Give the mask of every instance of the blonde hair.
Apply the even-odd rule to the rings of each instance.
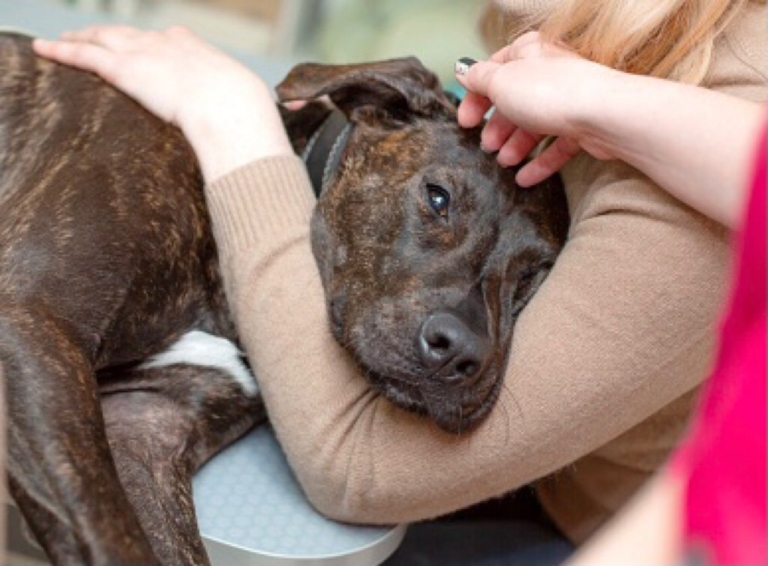
[[[507,43],[526,31],[537,29],[549,40],[560,42],[584,57],[626,72],[648,75],[696,84],[703,80],[711,63],[714,42],[733,16],[749,0],[563,0],[551,11],[536,15],[527,21],[509,22],[507,29],[498,14],[488,9],[481,19],[481,29],[486,38],[504,39]]]

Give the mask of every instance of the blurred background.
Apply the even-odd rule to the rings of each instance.
[[[144,28],[160,29],[176,24],[182,24],[259,70],[278,73],[300,60],[340,63],[364,61],[411,55],[419,57],[425,65],[438,74],[448,87],[453,87],[453,62],[460,56],[478,57],[484,52],[475,25],[483,2],[465,0],[0,0],[0,27],[18,25],[37,35],[50,36],[58,34],[61,30],[97,22],[124,22]]]

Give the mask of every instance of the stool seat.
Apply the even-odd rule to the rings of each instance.
[[[213,458],[198,471],[193,480],[193,492],[199,527],[213,566],[276,566],[299,565],[368,566],[380,564],[396,550],[406,531],[405,525],[381,528],[343,524],[325,518],[312,508],[304,496],[270,427],[266,425],[258,427]]]

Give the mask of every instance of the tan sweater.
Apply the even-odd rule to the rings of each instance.
[[[207,190],[229,298],[236,312],[240,334],[260,384],[275,431],[307,496],[320,511],[339,520],[370,523],[409,522],[438,516],[538,480],[538,495],[553,518],[574,541],[581,541],[606,519],[663,461],[682,433],[695,389],[708,372],[728,267],[728,237],[723,229],[679,203],[630,167],[581,157],[563,172],[573,219],[570,238],[551,275],[518,321],[502,396],[487,421],[466,437],[447,434],[424,418],[404,412],[374,393],[329,332],[321,284],[310,248],[308,222],[315,201],[301,160],[282,156],[254,162],[213,183]],[[765,8],[749,7],[720,40],[708,86],[754,100],[765,100]]]

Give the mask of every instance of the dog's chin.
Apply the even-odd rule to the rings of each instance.
[[[484,421],[490,413],[498,398],[502,383],[501,378],[486,382],[484,387],[479,385],[470,392],[464,392],[460,401],[438,395],[434,396],[426,395],[427,412],[439,427],[452,434],[463,434],[472,431]]]
[[[389,378],[369,370],[366,374],[372,386],[389,401],[402,409],[431,418],[441,429],[452,434],[462,434],[471,431],[484,421],[495,404],[501,387],[501,379],[496,379],[487,386],[471,392],[462,391],[453,394],[433,391],[425,392],[419,387],[404,380]]]

